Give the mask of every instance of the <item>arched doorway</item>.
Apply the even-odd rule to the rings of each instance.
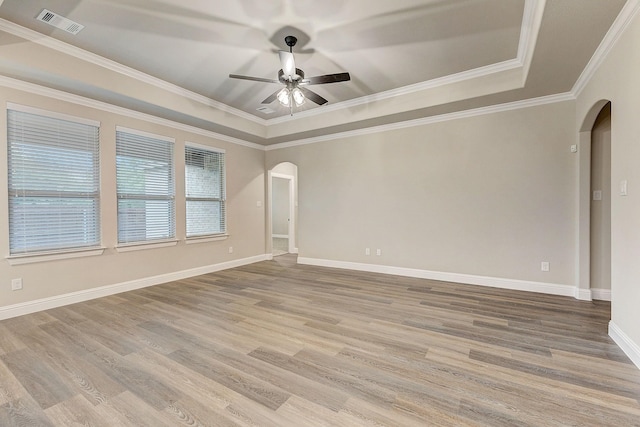
[[[597,117],[591,132],[591,198],[590,221],[590,288],[593,299],[610,300],[611,286],[611,198],[612,194],[611,187],[611,104],[607,103],[601,110]]]
[[[268,226],[269,234],[268,239],[271,245],[271,255],[277,256],[289,253],[297,253],[297,188],[298,170],[295,164],[288,162],[284,162],[277,165],[269,171],[268,182],[268,190],[270,207],[268,218]]]
[[[610,255],[611,171],[610,167],[611,145],[611,103],[607,100],[601,100],[594,105],[586,116],[580,128],[578,150],[579,159],[578,232],[578,287],[576,293],[576,298],[584,300],[600,299],[611,300],[610,279]]]

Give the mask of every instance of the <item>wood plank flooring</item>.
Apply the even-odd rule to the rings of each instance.
[[[640,372],[607,335],[609,303],[579,301],[569,298],[343,270],[297,265],[293,256],[282,256],[270,261],[85,302],[0,322],[0,426],[361,426],[640,426]]]

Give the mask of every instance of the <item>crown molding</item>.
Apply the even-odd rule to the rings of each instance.
[[[246,147],[260,150],[264,150],[264,146],[214,132],[177,122],[118,106],[62,91],[0,75],[0,86],[6,87],[34,94],[99,110],[129,117],[156,124],[165,126],[176,129]]]
[[[522,83],[526,82],[533,57],[538,36],[546,4],[546,0],[526,0],[521,28],[517,59],[521,63],[523,68],[522,79]]]
[[[365,128],[287,142],[265,146],[265,150],[269,151],[311,144],[345,138],[384,132],[448,121],[526,108],[568,101],[574,101],[576,98],[571,92],[559,94],[494,105],[439,115]]]
[[[542,13],[546,0],[525,0],[517,57],[513,59],[410,85],[306,111],[297,113],[295,117],[283,116],[271,119],[264,119],[234,108],[227,105],[108,59],[0,18],[0,30],[7,32],[16,36],[72,56],[101,67],[151,85],[215,109],[235,115],[266,127],[302,118],[318,116],[326,113],[355,107],[361,105],[393,98],[487,76],[524,67],[530,59],[533,51]]]
[[[268,125],[275,125],[302,118],[317,116],[329,112],[356,107],[362,105],[410,94],[421,91],[428,90],[511,70],[522,68],[523,72],[522,80],[524,81],[535,47],[539,27],[541,23],[542,16],[547,0],[525,0],[525,3],[518,47],[516,58],[493,64],[405,86],[325,106],[297,113],[294,117],[288,115],[266,120]]]
[[[268,151],[334,140],[419,126],[465,118],[561,102],[575,100],[575,95],[571,92],[524,100],[439,115],[348,131],[265,146],[170,120],[77,95],[0,75],[0,86],[6,87],[87,107],[149,122],[246,147],[263,151]]]
[[[571,92],[577,97],[581,94],[584,89],[624,32],[632,21],[640,11],[640,0],[627,0],[621,11],[596,50],[585,68],[574,85]]]
[[[6,87],[103,111],[134,118],[203,136],[262,151],[268,151],[334,140],[419,126],[465,118],[538,106],[577,99],[571,92],[524,100],[439,115],[348,131],[265,146],[170,120],[77,95],[0,75],[0,86]]]
[[[10,21],[0,18],[0,30],[60,52],[139,81],[199,103],[262,125],[266,125],[266,120],[214,100],[129,67],[51,37],[21,26]]]
[[[298,119],[312,117],[320,115],[329,112],[352,108],[358,106],[423,91],[461,82],[519,68],[522,64],[515,59],[478,68],[414,84],[353,99],[324,106],[301,112],[296,112],[295,116],[283,116],[267,120],[267,125],[274,125],[284,123]]]

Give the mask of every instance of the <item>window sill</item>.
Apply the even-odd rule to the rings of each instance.
[[[171,240],[167,241],[163,241],[149,242],[139,243],[125,244],[118,246],[115,248],[117,252],[128,252],[142,250],[160,248],[165,247],[169,247],[177,245],[178,241],[176,240]]]
[[[12,266],[57,260],[78,258],[83,257],[103,255],[105,248],[91,248],[89,249],[81,249],[62,251],[43,252],[17,255],[11,255],[6,258],[8,262]]]
[[[195,237],[190,237],[185,240],[186,245],[187,244],[193,244],[210,242],[221,241],[225,240],[230,236],[227,234],[223,234],[219,235],[215,235]]]

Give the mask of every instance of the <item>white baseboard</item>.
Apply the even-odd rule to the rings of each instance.
[[[636,366],[640,369],[640,346],[634,342],[611,320],[609,323],[609,335],[613,340],[617,344]]]
[[[270,259],[268,254],[260,255],[226,262],[155,276],[130,281],[122,283],[94,288],[12,305],[0,307],[0,320],[6,319],[89,300],[128,291],[210,273],[250,264]]]
[[[609,289],[603,289],[593,288],[595,289],[591,289],[592,297],[594,300],[611,301],[611,290]]]
[[[592,301],[592,290],[590,289],[583,289],[576,287],[574,287],[575,293],[574,292],[574,297],[579,300],[586,301]]]
[[[576,296],[575,287],[570,285],[557,284],[490,277],[444,272],[370,264],[330,260],[302,257],[298,257],[297,262],[301,264],[338,268],[395,275],[476,285],[506,289],[534,292],[565,296]]]

